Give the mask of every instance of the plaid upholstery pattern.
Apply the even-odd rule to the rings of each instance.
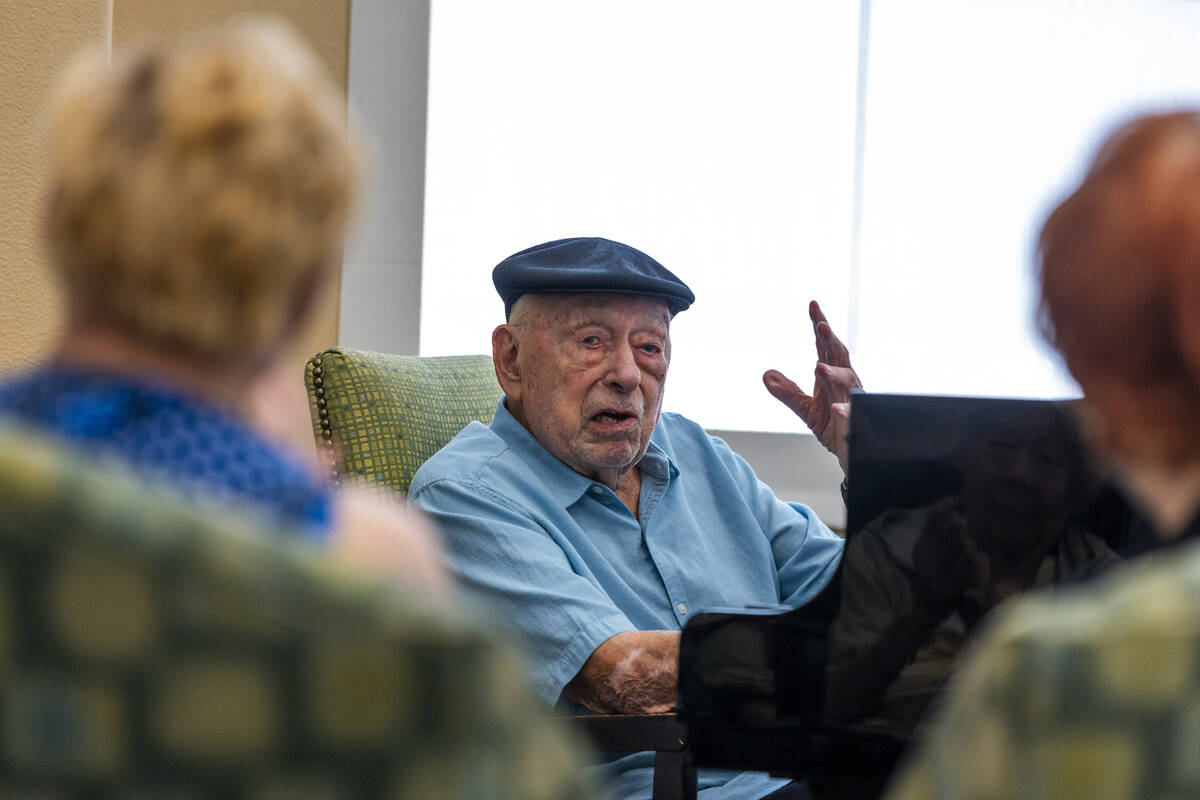
[[[468,624],[428,608],[392,588],[338,571],[313,550],[271,540],[240,522],[178,505],[125,476],[88,467],[78,457],[17,432],[0,430],[0,783],[0,797],[349,800],[353,798],[572,798],[592,795],[576,767],[571,743],[528,693],[506,655]]]
[[[332,477],[339,482],[349,480],[384,491],[406,493],[416,470],[472,420],[490,423],[501,393],[489,355],[422,357],[381,354],[338,347],[326,351],[307,362],[306,375],[315,434],[325,455],[329,458]]]
[[[1167,800],[1200,797],[1200,545],[1190,544],[1133,560],[1105,581],[1052,596],[1029,596],[1006,609],[953,680],[943,709],[888,795],[894,800]]]

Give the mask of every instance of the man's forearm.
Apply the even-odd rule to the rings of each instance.
[[[567,697],[598,713],[659,713],[671,710],[676,702],[680,634],[676,631],[627,631],[613,636],[597,647],[576,676],[563,691]]]

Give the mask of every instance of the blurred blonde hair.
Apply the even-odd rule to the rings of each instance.
[[[231,355],[264,358],[280,345],[310,308],[326,271],[338,261],[359,180],[359,163],[345,127],[345,103],[299,38],[277,22],[257,21],[177,40],[148,42],[114,54],[109,64],[102,53],[82,57],[66,74],[56,99],[52,132],[54,195],[48,214],[47,234],[52,255],[66,285],[73,318],[110,326],[142,341],[193,356]]]

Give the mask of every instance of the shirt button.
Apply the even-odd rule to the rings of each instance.
[[[599,485],[593,485],[591,488],[591,492],[595,495],[599,495],[603,493],[603,487]]]
[[[687,606],[683,603],[679,603],[677,606],[678,613],[681,615],[685,615],[687,612]]]

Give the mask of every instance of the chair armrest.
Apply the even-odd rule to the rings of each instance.
[[[581,715],[564,717],[568,723],[580,729],[596,749],[602,752],[627,752],[656,751],[652,795],[653,800],[693,800],[697,795],[697,774],[688,746],[687,727],[675,713],[641,715]]]
[[[687,748],[687,727],[675,713],[641,715],[582,715],[566,717],[568,724],[578,727],[597,750],[604,752],[634,752],[647,750],[662,751],[681,751]]]

